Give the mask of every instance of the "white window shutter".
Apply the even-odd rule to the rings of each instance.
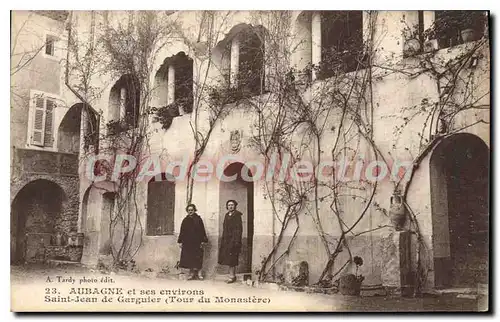
[[[47,147],[52,147],[54,142],[54,136],[53,138],[54,133],[53,129],[54,117],[54,113],[55,103],[54,101],[50,99],[46,99],[45,119],[44,136],[44,143],[43,145]]]
[[[32,144],[35,145],[43,146],[44,140],[45,111],[44,104],[45,101],[43,97],[35,97],[35,106],[33,126],[32,139]]]

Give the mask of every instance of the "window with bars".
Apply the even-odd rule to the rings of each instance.
[[[38,96],[39,97],[35,97],[35,103],[33,123],[31,139],[31,143],[34,145],[44,147],[53,147],[54,141],[54,116],[56,104],[55,105],[55,100],[51,98]]]

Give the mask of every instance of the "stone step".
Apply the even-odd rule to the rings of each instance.
[[[50,259],[46,261],[49,266],[71,266],[78,267],[82,267],[84,266],[80,263],[82,262],[73,261],[61,260]]]
[[[477,288],[463,287],[461,288],[452,288],[442,289],[436,290],[436,293],[441,294],[473,294],[477,293]]]
[[[478,296],[474,294],[459,294],[458,293],[457,298],[461,298],[466,299],[476,300]]]
[[[467,295],[487,295],[488,293],[488,285],[486,284],[478,284],[477,288],[471,287],[449,288],[445,289],[435,290],[435,293],[442,295],[445,294],[457,294],[457,295],[462,297],[463,298],[467,298]]]

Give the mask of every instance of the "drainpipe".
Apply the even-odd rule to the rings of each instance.
[[[273,249],[274,249],[276,242],[276,237],[275,224],[276,220],[275,215],[273,210],[272,219],[272,241]],[[273,266],[272,273],[273,281],[276,277],[276,268],[277,267]],[[273,179],[272,181],[272,185],[273,195],[274,193],[274,185],[275,181]],[[272,259],[274,263],[275,256],[273,253],[273,257]]]
[[[73,11],[70,11],[68,18],[68,36],[66,64],[65,75],[65,84],[70,91],[81,101],[84,103],[84,106],[88,114],[93,113],[96,117],[97,121],[96,123],[97,129],[99,129],[100,123],[100,114],[91,106],[89,102],[72,87],[69,82],[69,53],[70,43],[72,35],[72,24],[71,24],[73,16]]]

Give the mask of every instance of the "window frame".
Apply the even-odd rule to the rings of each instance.
[[[256,27],[251,27],[243,30],[238,33],[235,38],[237,37],[239,45],[238,69],[236,87],[239,90],[245,91],[243,92],[244,97],[254,97],[268,93],[267,92],[267,88],[268,82],[266,78],[268,76],[268,72],[266,69],[266,64],[265,60],[266,52],[265,40],[263,36],[264,31]],[[249,74],[256,73],[260,74],[258,81],[256,77],[253,81],[255,84],[259,83],[258,89],[252,89],[252,81],[243,83],[242,71],[245,69],[241,66],[246,64],[249,66],[245,71]],[[242,52],[247,55],[253,54],[255,60],[258,52],[261,56],[258,62],[250,60],[242,61]],[[241,46],[249,44],[250,40],[259,41],[261,46],[258,48],[247,46]],[[257,65],[261,65],[259,70],[252,69],[252,64]],[[252,33],[253,40],[250,38],[246,33]],[[243,34],[247,37],[242,37]]]
[[[173,102],[166,105],[178,104],[182,109],[184,114],[191,114],[194,109],[194,65],[194,59],[183,51],[181,51],[174,55],[172,60],[166,65],[167,69],[167,87],[169,86],[168,69],[171,66],[174,70],[175,75],[174,80],[174,93]],[[180,72],[184,70],[184,74]],[[182,92],[184,88],[186,92]],[[179,93],[183,93],[183,95],[179,95]],[[183,53],[183,55],[179,54]]]
[[[172,181],[169,176],[162,173],[160,181],[156,181],[154,176],[147,182],[146,191],[146,209],[145,232],[144,231],[145,236],[150,238],[159,237],[174,236],[176,233],[176,220],[175,216],[176,210],[176,186],[175,181]],[[157,216],[160,212],[165,215],[165,227],[157,227],[160,222],[159,217],[152,218],[153,213],[150,208],[154,205],[150,201],[154,196],[150,196],[150,185],[153,184],[166,184],[170,187],[163,187],[163,189],[171,189],[172,195],[167,197],[173,197],[171,212],[171,214],[167,213],[164,208],[155,213]],[[161,200],[166,200],[165,196],[162,196]],[[149,221],[153,219],[153,223]]]
[[[141,89],[138,80],[134,78],[131,74],[124,74],[116,80],[109,91],[108,110],[109,121],[107,125],[107,133],[111,135],[119,135],[123,133],[137,129],[140,124],[142,115],[140,115],[141,101]],[[125,98],[123,102],[121,93],[122,89],[125,91]],[[132,88],[138,92],[130,93]],[[131,81],[133,87],[127,82]],[[122,114],[122,105],[123,107],[123,117]]]
[[[35,90],[31,90],[30,95],[27,128],[26,148],[30,149],[34,149],[54,152],[58,151],[57,147],[58,143],[58,124],[60,111],[59,109],[64,106],[64,103],[59,96],[46,92]],[[44,109],[42,138],[42,144],[38,144],[33,140],[35,121],[35,116],[37,108],[36,105],[37,98],[41,98],[43,98],[44,104]],[[52,119],[52,146],[45,146],[46,122],[46,112],[47,100],[51,100],[53,102]]]
[[[44,43],[42,53],[43,57],[47,58],[52,60],[59,61],[60,59],[59,55],[61,54],[60,50],[57,50],[56,45],[58,42],[62,40],[63,39],[59,36],[53,33],[49,32],[45,32],[44,35],[44,40],[43,38]],[[50,38],[51,41],[52,39],[52,54],[47,54],[47,44]]]

